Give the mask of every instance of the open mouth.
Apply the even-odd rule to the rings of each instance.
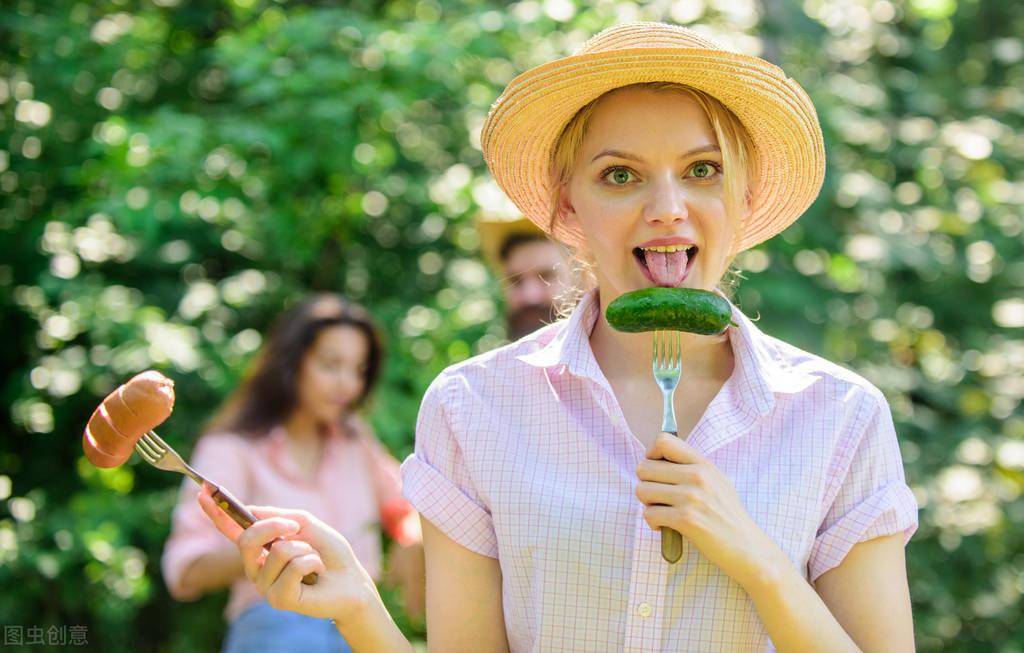
[[[676,287],[682,284],[688,277],[700,248],[694,245],[684,249],[672,251],[673,247],[633,248],[632,252],[644,276],[652,283],[658,286],[669,287]]]

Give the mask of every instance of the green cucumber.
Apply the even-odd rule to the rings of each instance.
[[[683,288],[652,287],[625,293],[608,304],[605,315],[610,325],[617,330],[625,332],[642,332],[660,330],[673,330],[705,335],[714,335],[723,332],[729,325],[738,326],[731,319],[731,307],[724,297],[702,289]]]

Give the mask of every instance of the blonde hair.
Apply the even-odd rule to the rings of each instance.
[[[717,139],[723,159],[724,206],[728,217],[737,221],[736,241],[741,237],[742,229],[739,219],[745,210],[751,192],[748,180],[756,179],[753,154],[754,146],[749,134],[737,117],[717,99],[700,90],[675,82],[644,82],[617,88],[603,94],[580,109],[566,125],[556,141],[551,160],[551,171],[554,188],[552,209],[548,231],[553,234],[564,187],[568,184],[582,146],[592,114],[598,103],[609,94],[626,89],[635,88],[682,93],[692,98],[705,112]],[[557,310],[560,317],[567,316],[586,292],[597,286],[597,279],[593,272],[594,263],[585,248],[570,249],[570,259],[574,283],[557,298]],[[718,285],[719,290],[731,299],[742,275],[735,261],[736,252],[732,254],[727,267]],[[730,249],[735,248],[735,240]]]

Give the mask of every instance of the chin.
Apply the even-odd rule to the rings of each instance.
[[[320,421],[325,424],[335,425],[339,423],[346,409],[335,409],[330,411],[326,411],[320,415]]]

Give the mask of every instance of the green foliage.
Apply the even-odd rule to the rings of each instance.
[[[826,134],[830,170],[820,199],[794,227],[740,258],[747,272],[737,300],[768,332],[857,370],[885,390],[897,420],[908,477],[922,506],[921,526],[907,553],[920,651],[1024,651],[1020,598],[1024,588],[1024,384],[1024,247],[1021,239],[1024,18],[1020,4],[946,0],[869,0],[744,3],[575,3],[569,0],[505,4],[416,2],[290,3],[253,0],[46,2],[20,0],[0,9],[0,289],[4,414],[0,418],[0,587],[17,600],[0,601],[0,624],[87,624],[91,646],[108,652],[212,650],[223,633],[223,595],[178,605],[166,595],[158,563],[178,482],[134,460],[118,470],[94,470],[82,457],[78,438],[92,408],[112,388],[141,368],[160,368],[177,381],[178,407],[161,434],[187,452],[208,415],[235,384],[274,314],[311,288],[339,290],[370,307],[388,337],[387,371],[370,415],[381,437],[398,457],[409,453],[420,395],[440,368],[501,343],[496,286],[477,261],[477,238],[469,219],[478,206],[496,201],[477,143],[480,122],[501,89],[517,72],[573,50],[584,38],[618,19],[697,21],[727,42],[776,60],[812,94]],[[386,592],[401,626],[413,636],[422,634]]]

